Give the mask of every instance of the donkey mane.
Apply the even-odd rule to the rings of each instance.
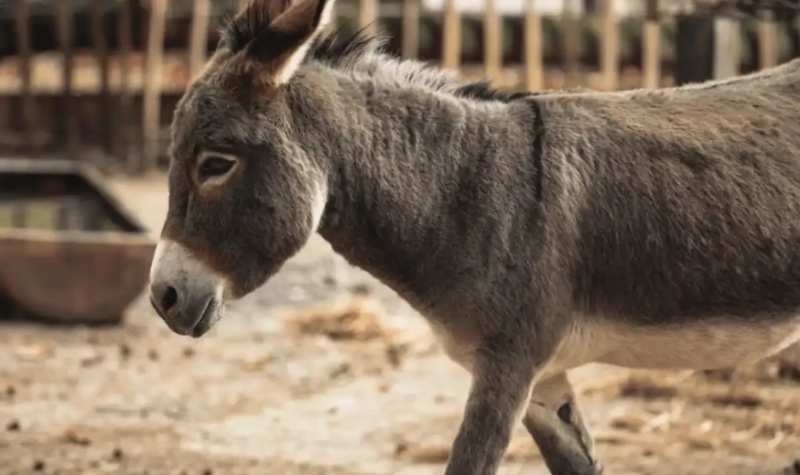
[[[399,76],[409,83],[419,84],[460,97],[481,101],[490,101],[511,102],[518,99],[543,94],[542,92],[513,91],[503,91],[493,86],[489,80],[484,79],[462,83],[454,72],[434,68],[420,61],[399,59],[383,51],[383,38],[367,32],[363,29],[342,40],[338,29],[318,38],[312,47],[311,54],[307,57],[306,62],[319,62],[335,69],[370,74],[385,70],[386,74]]]
[[[350,36],[342,39],[340,28],[336,28],[324,35],[320,35],[312,46],[310,54],[306,57],[305,62],[318,61],[333,66],[339,66],[357,61],[372,53],[381,52],[382,42],[379,36],[366,32],[366,27],[357,31]]]

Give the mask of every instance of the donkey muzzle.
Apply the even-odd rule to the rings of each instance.
[[[221,317],[225,280],[195,258],[181,245],[172,241],[163,239],[158,243],[151,267],[150,278],[150,303],[156,312],[173,332],[182,335],[187,335],[197,338],[208,332]]]

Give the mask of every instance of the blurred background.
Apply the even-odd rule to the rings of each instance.
[[[233,306],[214,332],[197,342],[171,333],[150,308],[144,292],[153,248],[167,209],[168,128],[177,100],[216,46],[220,24],[246,2],[201,0],[0,0],[0,474],[242,474],[429,475],[442,474],[461,416],[469,384],[468,375],[443,355],[421,317],[382,284],[346,263],[318,236],[263,288]],[[349,33],[364,28],[383,31],[391,53],[459,70],[468,79],[490,78],[499,87],[519,90],[656,88],[754,72],[800,56],[800,19],[797,0],[339,0],[335,26]],[[792,348],[752,367],[702,373],[634,371],[592,364],[570,374],[609,474],[799,474],[800,352]],[[547,474],[536,448],[520,424],[501,469],[501,474]]]

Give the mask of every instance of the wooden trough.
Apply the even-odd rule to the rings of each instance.
[[[93,169],[71,161],[12,158],[0,160],[0,297],[9,311],[23,317],[58,323],[89,324],[114,324],[120,322],[126,309],[143,290],[148,278],[150,264],[156,243],[136,218],[129,214],[103,185],[101,177]]]

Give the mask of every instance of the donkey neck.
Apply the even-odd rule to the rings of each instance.
[[[327,132],[318,137],[315,153],[326,158],[324,168],[329,171],[328,203],[318,232],[349,262],[370,272],[412,302],[429,302],[424,293],[441,288],[430,281],[433,277],[456,269],[449,268],[455,254],[464,251],[464,238],[475,232],[475,227],[488,234],[486,212],[503,206],[498,185],[530,167],[532,132],[531,108],[527,105],[465,99],[413,85],[406,87],[377,80],[350,80],[326,89],[325,104],[311,109],[319,112],[312,120]]]

